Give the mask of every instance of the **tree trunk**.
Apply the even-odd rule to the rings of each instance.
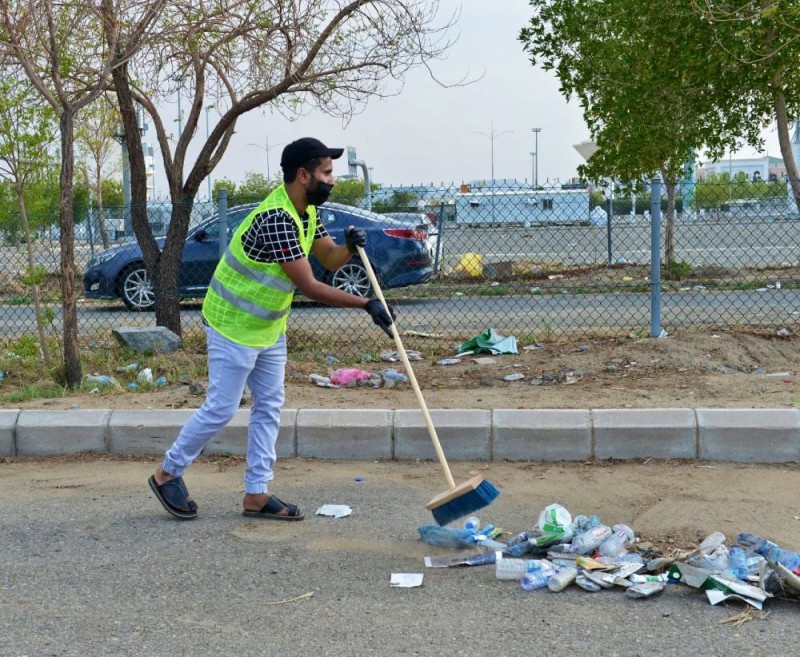
[[[789,134],[788,120],[783,76],[780,72],[776,72],[771,79],[770,84],[773,92],[774,106],[779,138],[779,143],[788,179],[798,212],[800,212],[800,182],[797,165],[794,159],[791,144],[791,138]],[[775,28],[771,26],[765,30],[765,39],[767,51],[767,59],[770,64],[774,61],[775,55],[774,41],[775,37]],[[761,7],[764,14],[775,8],[772,0],[761,0]]]
[[[157,294],[157,281],[161,253],[148,220],[147,205],[146,169],[137,116],[128,80],[128,72],[127,63],[113,67],[112,76],[125,132],[131,176],[131,221],[134,233],[142,252],[146,270]],[[158,299],[156,295],[156,308],[158,308]],[[158,313],[156,318],[158,324]]]
[[[20,216],[26,240],[28,267],[28,275],[31,280],[31,287],[36,321],[42,359],[49,366],[51,362],[51,358],[47,344],[39,289],[35,275],[35,262],[33,252],[32,238],[25,205],[22,184],[17,180],[16,185],[17,201],[20,212]]]
[[[66,384],[70,388],[78,388],[82,379],[82,374],[78,336],[78,323],[75,285],[76,277],[74,258],[73,176],[74,158],[74,117],[72,108],[68,106],[63,108],[59,123],[61,142],[60,205],[60,238],[63,346]]]
[[[110,245],[107,230],[105,224],[103,201],[101,171],[99,165],[96,170],[96,187],[95,191],[98,219],[98,226],[101,236],[102,243],[104,249],[108,249]]]
[[[182,328],[180,310],[180,295],[178,287],[178,280],[180,260],[193,204],[191,200],[179,201],[182,191],[172,192],[170,197],[173,199],[172,210],[163,253],[159,263],[158,271],[154,281],[156,322],[158,326],[164,326],[178,335],[182,335]]]
[[[664,264],[667,268],[675,259],[674,231],[676,186],[674,181],[667,176],[666,171],[662,169],[661,174],[664,181],[667,192],[667,209],[664,224],[665,229],[664,244]]]
[[[780,148],[786,170],[788,180],[787,184],[791,185],[793,195],[798,212],[800,212],[800,173],[798,173],[798,164],[795,160],[792,148],[785,94],[779,89],[775,94],[775,111],[779,141]]]

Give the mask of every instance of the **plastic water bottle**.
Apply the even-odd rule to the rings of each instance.
[[[532,591],[547,587],[551,574],[550,572],[538,571],[526,573],[521,579],[520,582],[524,591]]]
[[[626,546],[632,542],[635,537],[633,530],[629,526],[622,524],[614,525],[613,530],[614,533],[598,546],[598,550],[601,555],[605,557],[616,557],[626,552]]]
[[[476,531],[480,528],[480,519],[476,516],[471,516],[465,520],[464,525],[464,529]]]
[[[601,586],[582,575],[578,575],[575,582],[578,586],[587,591],[594,592],[599,592],[602,588]]]
[[[528,540],[523,541],[509,546],[507,542],[503,552],[504,556],[518,558],[530,553],[532,546]]]
[[[758,575],[762,572],[762,567],[766,567],[766,560],[763,556],[759,555],[754,556],[749,558],[746,561],[749,575]]]
[[[724,545],[719,545],[712,553],[690,558],[688,562],[690,565],[717,573],[721,573],[730,569],[730,560],[728,548]]]
[[[741,548],[735,546],[730,548],[729,555],[730,570],[739,580],[745,580],[749,574],[747,560],[748,562],[747,556]]]
[[[578,575],[578,570],[573,567],[567,567],[561,569],[551,576],[547,584],[549,589],[554,592],[559,592],[564,590],[568,586],[574,582]]]
[[[536,572],[545,572],[552,575],[553,569],[552,563],[545,559],[538,560],[528,559],[515,559],[501,558],[496,560],[496,578],[499,580],[520,580],[524,575]]]
[[[506,541],[506,545],[510,547],[527,541],[531,533],[527,530],[515,535],[510,538]]]
[[[86,381],[89,383],[101,386],[106,386],[111,385],[113,381],[112,377],[105,375],[98,375],[94,374],[92,375],[86,375]]]
[[[783,549],[773,542],[751,534],[739,534],[736,539],[736,544],[743,546],[764,557],[769,561],[776,562],[784,566],[796,574],[800,571],[800,552],[796,552]]]
[[[699,544],[698,551],[704,555],[709,555],[715,551],[720,545],[724,544],[726,538],[724,534],[720,532],[714,532],[707,537]]]
[[[587,554],[598,548],[612,533],[611,528],[603,525],[599,525],[591,528],[587,531],[576,536],[572,539],[570,552],[577,554]]]

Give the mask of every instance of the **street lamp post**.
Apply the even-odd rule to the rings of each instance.
[[[494,162],[494,142],[496,138],[504,134],[509,134],[514,131],[495,131],[492,121],[490,133],[480,132],[474,132],[489,139],[491,144],[491,205],[492,223],[495,223],[495,185]]]
[[[284,144],[281,143],[270,145],[267,133],[265,136],[265,146],[258,144],[254,143],[250,143],[247,145],[256,147],[261,149],[265,151],[266,159],[267,176],[268,182],[271,178],[270,165],[269,154],[272,149]]]
[[[534,188],[538,189],[538,136],[542,129],[540,128],[532,128],[535,138],[535,149],[533,153],[534,163],[534,175],[533,180],[534,184]]]
[[[532,159],[532,170],[531,183],[535,190],[536,186],[534,181],[535,181],[536,174],[535,171],[535,158],[536,154],[535,152],[531,152],[529,153]]]
[[[209,111],[215,108],[215,105],[210,104],[205,107],[206,129],[206,138],[208,143],[209,135]],[[207,177],[208,200],[211,201],[212,197],[212,185],[211,174],[209,173]]]
[[[177,120],[178,124],[178,139],[180,139],[182,132],[182,121],[181,98],[181,88],[184,77],[182,74],[177,74],[172,76],[172,80],[178,83],[177,91],[178,111],[178,116]]]

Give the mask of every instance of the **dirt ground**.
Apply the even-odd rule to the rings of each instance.
[[[412,364],[429,408],[631,408],[654,407],[746,407],[761,408],[790,407],[800,404],[800,355],[794,335],[779,337],[773,333],[687,331],[656,340],[633,336],[547,343],[538,349],[525,349],[531,345],[519,344],[519,355],[493,356],[494,363],[478,364],[474,360],[488,355],[462,357],[460,364],[443,366],[429,357]],[[286,408],[413,408],[418,405],[410,385],[401,383],[392,388],[322,388],[309,381],[308,374],[330,375],[339,363],[299,361],[290,357],[286,378]],[[88,408],[147,409],[196,408],[202,403],[203,393],[185,383],[171,383],[153,392],[126,391],[74,394],[56,399],[34,400],[6,405],[16,408]],[[379,371],[389,368],[403,369],[401,363],[375,362],[360,366],[366,371]],[[525,377],[508,383],[503,377],[516,373]],[[196,381],[205,389],[207,380]]]

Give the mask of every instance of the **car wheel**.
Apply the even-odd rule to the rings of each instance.
[[[358,259],[354,258],[334,272],[331,276],[330,284],[336,288],[357,296],[363,297],[367,297],[371,295],[372,289],[367,272],[362,262]]]
[[[124,303],[129,310],[140,311],[151,311],[154,307],[155,296],[152,285],[145,268],[143,264],[140,263],[127,269],[121,277],[118,289],[121,297]]]

